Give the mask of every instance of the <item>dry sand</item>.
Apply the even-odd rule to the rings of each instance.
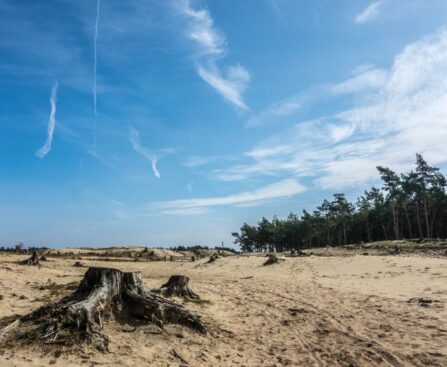
[[[187,307],[202,315],[210,333],[204,337],[181,326],[169,325],[166,333],[160,333],[152,326],[138,328],[133,332],[114,322],[107,324],[105,331],[111,338],[111,353],[100,353],[87,348],[81,353],[45,353],[37,347],[29,346],[19,349],[0,349],[0,366],[152,366],[176,366],[187,365],[172,353],[174,348],[191,366],[447,366],[447,259],[407,256],[369,256],[288,258],[279,264],[263,267],[264,258],[256,256],[235,256],[222,258],[211,264],[206,264],[206,259],[195,262],[150,262],[81,260],[87,266],[110,266],[128,271],[141,271],[144,279],[151,288],[161,285],[171,274],[189,275],[191,289],[210,302],[201,304],[187,303]],[[26,256],[0,255],[0,318],[17,314],[22,315],[61,295],[46,285],[51,283],[64,284],[79,282],[87,268],[72,267],[75,260],[50,258],[41,268],[18,265],[16,261]],[[421,304],[419,298],[433,301]]]

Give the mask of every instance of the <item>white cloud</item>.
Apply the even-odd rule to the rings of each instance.
[[[293,146],[287,145],[281,145],[283,146],[278,146],[271,148],[258,148],[246,153],[246,155],[255,159],[260,159],[282,154],[288,153],[293,151]]]
[[[186,187],[188,192],[192,193],[193,191],[194,185],[194,181],[192,181],[188,183]]]
[[[292,196],[305,191],[305,188],[297,181],[293,179],[287,179],[265,186],[250,192],[244,192],[227,196],[191,199],[187,199],[168,201],[158,203],[158,207],[167,210],[179,210],[194,209],[217,206],[238,205],[253,203],[265,203],[266,200],[270,200]]]
[[[398,171],[412,169],[415,153],[422,153],[430,163],[439,166],[447,164],[447,51],[447,28],[407,46],[396,57],[390,70],[374,69],[370,67],[357,70],[356,74],[344,82],[327,87],[330,93],[324,97],[339,97],[341,93],[355,93],[356,97],[349,108],[309,121],[296,124],[260,143],[250,152],[245,154],[253,161],[214,171],[215,177],[225,181],[243,180],[259,176],[313,177],[317,186],[326,189],[343,189],[349,187],[364,187],[378,177],[375,169],[375,165],[387,165]]]
[[[157,156],[150,151],[150,150],[146,148],[141,146],[140,139],[140,135],[138,131],[132,127],[130,127],[130,141],[134,150],[142,156],[146,158],[151,161],[151,165],[153,173],[155,177],[160,178],[160,174],[157,168],[157,164],[158,160]]]
[[[246,126],[249,127],[261,126],[270,122],[275,122],[284,117],[292,116],[305,106],[308,107],[317,102],[337,96],[349,94],[356,94],[368,92],[374,89],[378,89],[384,87],[388,80],[388,74],[387,70],[375,68],[374,65],[369,64],[367,65],[362,65],[354,70],[351,78],[339,83],[324,85],[312,88],[306,91],[273,103],[265,109],[253,116],[247,121]]]
[[[187,158],[186,159],[183,163],[184,166],[192,168],[200,166],[206,165],[216,160],[216,157],[211,157],[195,156],[191,156]]]
[[[189,0],[184,0],[179,2],[179,11],[191,19],[190,26],[187,32],[188,37],[197,43],[201,48],[201,52],[205,55],[218,55],[223,56],[226,52],[226,39],[214,26],[213,20],[210,14],[207,10],[196,10],[192,8]]]
[[[359,68],[353,77],[341,83],[335,84],[329,87],[330,91],[336,94],[347,94],[352,93],[363,92],[370,89],[374,89],[383,88],[387,82],[388,78],[388,74],[386,70],[381,69],[377,69],[371,66],[366,67],[368,68],[363,67]]]
[[[217,68],[213,67],[209,69],[199,66],[197,70],[200,77],[204,80],[222,95],[226,99],[238,107],[244,109],[248,109],[242,98],[241,94],[245,90],[247,82],[250,78],[248,73],[245,69],[237,74],[228,74],[227,78],[222,77],[219,70]]]
[[[260,113],[252,117],[247,121],[246,126],[258,126],[264,123],[282,116],[286,116],[291,114],[295,112],[300,109],[305,101],[302,96],[294,96],[278,102],[272,104],[266,109]]]
[[[356,23],[361,24],[371,21],[379,15],[381,8],[382,4],[381,0],[372,3],[360,13],[357,15],[355,19]]]
[[[348,138],[355,132],[355,125],[353,124],[347,124],[343,125],[330,125],[328,126],[330,137],[332,138],[333,142],[337,143],[338,142]]]
[[[184,0],[179,3],[178,10],[189,20],[189,24],[186,34],[200,48],[197,56],[197,72],[200,77],[212,87],[225,99],[239,108],[247,110],[248,108],[243,99],[242,94],[245,90],[250,80],[250,75],[248,71],[240,65],[229,66],[227,74],[224,76],[217,64],[217,60],[225,57],[228,52],[226,38],[214,25],[213,19],[208,11],[204,9],[196,10],[192,7],[190,0]]]
[[[233,161],[239,158],[239,157],[232,155],[218,155],[216,156],[190,156],[186,158],[182,165],[189,168],[193,168],[210,164],[214,162],[227,161]]]
[[[193,215],[197,215],[201,214],[206,213],[206,209],[202,208],[183,208],[179,209],[174,209],[164,210],[161,214],[174,215],[181,216],[185,215],[186,216]]]
[[[37,157],[44,158],[51,150],[54,131],[56,122],[55,118],[56,110],[57,106],[56,105],[57,92],[58,88],[58,84],[59,83],[55,82],[52,88],[50,100],[51,109],[49,121],[47,131],[47,137],[46,141],[42,147],[36,152]]]

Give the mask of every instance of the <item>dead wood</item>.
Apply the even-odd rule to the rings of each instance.
[[[45,262],[46,258],[41,256],[37,251],[33,251],[32,256],[28,259],[20,262],[20,263],[25,265],[34,266],[39,265],[39,264],[41,260]]]
[[[215,254],[211,255],[208,261],[208,263],[211,263],[215,261],[220,257],[218,253],[213,253]]]
[[[268,265],[276,264],[280,262],[285,260],[283,259],[278,258],[275,254],[270,254],[269,256],[268,254],[268,259],[265,261],[263,265],[265,266]]]
[[[190,289],[188,285],[189,281],[188,277],[180,275],[174,275],[169,278],[167,283],[163,284],[157,292],[166,297],[170,297],[175,296],[182,298],[189,301],[199,301],[200,297]]]
[[[171,352],[172,352],[173,356],[177,358],[182,362],[187,365],[189,365],[188,361],[174,348],[173,348]]]
[[[30,313],[20,318],[0,332],[5,342],[21,342],[25,344],[32,342],[56,343],[68,346],[84,343],[90,344],[99,350],[108,351],[109,337],[101,332],[104,322],[113,316],[117,319],[129,321],[136,319],[145,322],[152,322],[162,329],[165,323],[172,323],[184,325],[201,333],[206,333],[206,329],[200,318],[183,307],[159,295],[152,292],[144,285],[139,272],[122,272],[118,269],[93,267],[88,269],[83,279],[75,292],[54,304],[45,305]]]

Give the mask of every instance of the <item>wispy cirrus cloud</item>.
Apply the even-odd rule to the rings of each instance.
[[[208,165],[212,163],[224,161],[233,161],[238,159],[239,157],[235,155],[226,155],[204,156],[197,156],[193,155],[188,157],[183,161],[182,165],[189,168],[193,168]]]
[[[152,152],[148,149],[142,146],[141,145],[139,132],[134,128],[130,126],[130,141],[133,148],[135,152],[136,152],[147,159],[150,160],[153,173],[155,177],[160,178],[160,174],[157,167],[158,157]]]
[[[36,156],[40,158],[44,158],[51,150],[52,145],[53,137],[56,121],[55,117],[57,108],[56,104],[57,98],[58,82],[55,82],[52,88],[51,93],[50,101],[51,109],[48,126],[47,131],[47,138],[43,146],[36,152]]]
[[[258,114],[253,116],[246,122],[246,126],[249,127],[259,126],[279,117],[286,116],[290,115],[298,110],[302,107],[305,102],[306,98],[302,95],[297,95],[288,98],[284,100],[274,103],[264,110]]]
[[[183,211],[197,211],[203,208],[218,206],[241,205],[251,204],[253,206],[264,204],[267,201],[282,198],[289,197],[305,191],[305,187],[296,180],[294,179],[285,179],[257,189],[253,191],[239,193],[226,196],[176,200],[161,202],[156,205],[160,209],[164,210],[165,213],[170,214],[174,211],[177,213],[181,213]]]
[[[305,91],[279,101],[275,102],[257,114],[248,119],[246,123],[246,127],[258,127],[283,118],[294,115],[304,107],[308,108],[313,105],[324,100],[329,100],[334,97],[342,95],[361,93],[383,87],[387,81],[388,75],[386,70],[375,68],[374,65],[366,64],[358,67],[352,72],[352,76],[343,82],[318,86],[316,86]]]
[[[379,15],[382,5],[382,0],[378,0],[373,2],[355,17],[355,22],[359,24],[361,24],[366,23],[371,21]]]
[[[397,170],[410,170],[416,152],[421,153],[432,163],[441,166],[447,164],[447,123],[447,29],[443,29],[406,46],[395,58],[392,67],[388,70],[366,67],[356,70],[353,76],[343,82],[325,86],[328,92],[326,96],[339,98],[341,94],[356,94],[351,106],[329,115],[298,123],[260,143],[251,151],[245,154],[251,161],[215,171],[215,177],[226,182],[266,176],[311,177],[318,187],[326,189],[341,189],[349,187],[363,187],[377,178],[375,166],[379,164],[390,166]],[[317,100],[314,108],[318,108]]]
[[[178,11],[187,18],[188,24],[186,34],[198,47],[198,53],[196,56],[196,69],[199,76],[212,87],[225,99],[237,107],[244,110],[249,110],[242,96],[250,80],[250,73],[243,66],[239,65],[229,66],[225,75],[218,66],[218,60],[224,58],[228,52],[227,42],[223,33],[214,26],[214,22],[208,10],[203,9],[197,10],[192,7],[190,0],[184,0],[179,3]]]

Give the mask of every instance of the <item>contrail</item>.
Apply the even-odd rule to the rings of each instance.
[[[100,5],[100,0],[97,0],[97,10],[95,26],[94,45],[94,77],[93,90],[94,112],[96,118],[97,112],[97,60],[97,47],[98,29],[99,25]]]
[[[54,130],[56,121],[55,122],[56,106],[56,101],[58,86],[58,82],[55,82],[52,88],[50,100],[51,109],[49,121],[47,131],[47,138],[45,143],[36,153],[36,157],[43,158],[50,152],[52,143]]]
[[[157,156],[153,154],[150,150],[141,146],[140,139],[140,135],[138,131],[132,127],[130,129],[130,141],[134,150],[141,155],[151,161],[152,170],[154,175],[158,178],[160,178],[160,174],[157,168],[157,164],[158,160]]]
[[[94,125],[94,151],[96,154],[97,138],[97,131],[96,133],[97,127],[97,49],[98,29],[99,25],[100,7],[100,0],[97,0],[97,9],[95,26],[94,45],[94,74],[93,91],[94,113],[95,120]]]

